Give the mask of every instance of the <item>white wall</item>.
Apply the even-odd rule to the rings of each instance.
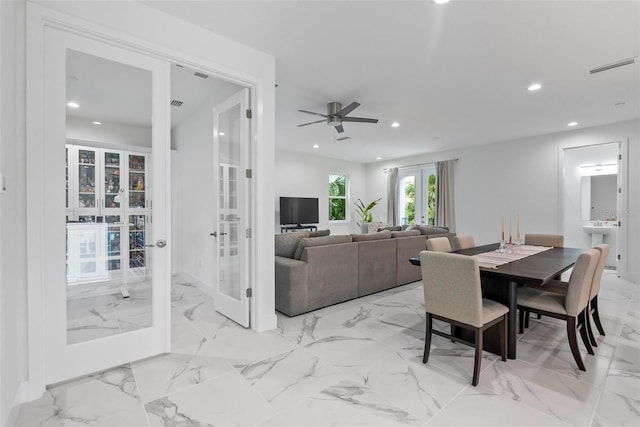
[[[24,95],[24,52],[19,49],[24,44],[24,33],[20,33],[20,27],[17,23],[24,17],[24,4],[20,2],[4,2],[0,3],[0,172],[4,177],[7,191],[0,194],[0,393],[0,425],[11,425],[11,408],[18,394],[19,383],[27,377],[26,350],[26,253],[25,236],[26,222],[25,218],[26,202],[24,196],[25,184]]]
[[[174,243],[177,247],[174,270],[213,288],[215,284],[214,267],[214,249],[216,241],[209,233],[215,230],[214,175],[218,171],[213,165],[213,106],[241,89],[235,85],[223,92],[218,93],[172,131],[172,143],[176,148],[174,156],[176,174],[174,178],[176,191],[173,196],[173,208],[175,215],[173,222],[178,241]]]
[[[562,148],[573,146],[592,145],[629,139],[628,210],[619,214],[619,220],[626,220],[628,270],[620,272],[624,277],[634,280],[640,279],[640,221],[640,120],[619,123],[552,134],[495,144],[428,154],[367,165],[367,198],[384,197],[380,204],[386,207],[386,175],[382,169],[457,158],[455,175],[456,195],[456,224],[458,234],[473,234],[478,245],[493,242],[499,238],[501,216],[516,218],[517,213],[521,215],[522,232],[563,233],[563,225],[560,217],[561,205],[559,198],[561,183],[559,168],[559,153]]]
[[[326,158],[276,150],[275,191],[272,205],[268,205],[259,208],[266,214],[272,208],[275,212],[275,233],[280,233],[279,218],[279,197],[317,197],[319,201],[319,220],[318,229],[330,229],[332,235],[341,234],[359,233],[356,224],[357,216],[353,203],[359,198],[368,204],[367,192],[366,169],[364,164]],[[350,218],[345,222],[328,222],[328,173],[336,173],[345,174],[349,180],[349,202],[348,207]],[[374,220],[381,220],[380,214],[373,210]]]

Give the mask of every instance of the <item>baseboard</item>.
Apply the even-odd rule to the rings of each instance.
[[[640,283],[640,272],[628,272],[625,274],[621,274],[620,277],[621,279],[635,283]]]
[[[215,294],[213,286],[204,282],[195,276],[185,271],[177,269],[176,276],[180,276],[186,278],[190,282],[196,285],[197,288],[207,295],[213,298]]]
[[[21,405],[30,401],[37,400],[43,396],[45,389],[46,388],[37,386],[32,382],[27,380],[19,383],[13,400],[12,407],[5,425],[9,426],[16,425]]]

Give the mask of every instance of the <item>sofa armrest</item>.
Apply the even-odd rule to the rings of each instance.
[[[309,311],[308,306],[308,266],[306,262],[283,257],[275,256],[275,305],[277,310],[287,315],[292,316]]]

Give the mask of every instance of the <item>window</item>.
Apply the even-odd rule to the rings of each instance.
[[[347,221],[347,183],[348,181],[346,175],[331,173],[329,175],[329,186],[328,190],[329,198],[329,215],[328,217],[329,221]]]
[[[435,165],[431,165],[420,169],[415,169],[399,173],[398,180],[399,189],[398,194],[398,214],[401,224],[408,224],[412,225],[421,224],[435,225],[436,201],[436,174]]]

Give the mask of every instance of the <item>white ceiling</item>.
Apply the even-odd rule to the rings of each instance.
[[[361,162],[373,162],[378,155],[385,159],[568,130],[567,123],[574,120],[587,127],[640,117],[638,63],[592,76],[588,69],[640,55],[640,5],[639,1],[508,1],[454,0],[442,6],[429,1],[182,1],[149,1],[145,4],[276,56],[277,69],[276,110],[276,144],[278,148]],[[322,123],[300,128],[296,126],[320,117],[299,113],[298,108],[323,113],[330,101],[362,103],[352,116],[380,118],[379,124],[345,123],[345,135],[352,139],[334,143],[335,130]],[[531,82],[540,82],[544,87],[534,94],[526,91]],[[398,129],[389,127],[394,120],[402,124]],[[312,144],[320,144],[319,150],[311,149]]]

